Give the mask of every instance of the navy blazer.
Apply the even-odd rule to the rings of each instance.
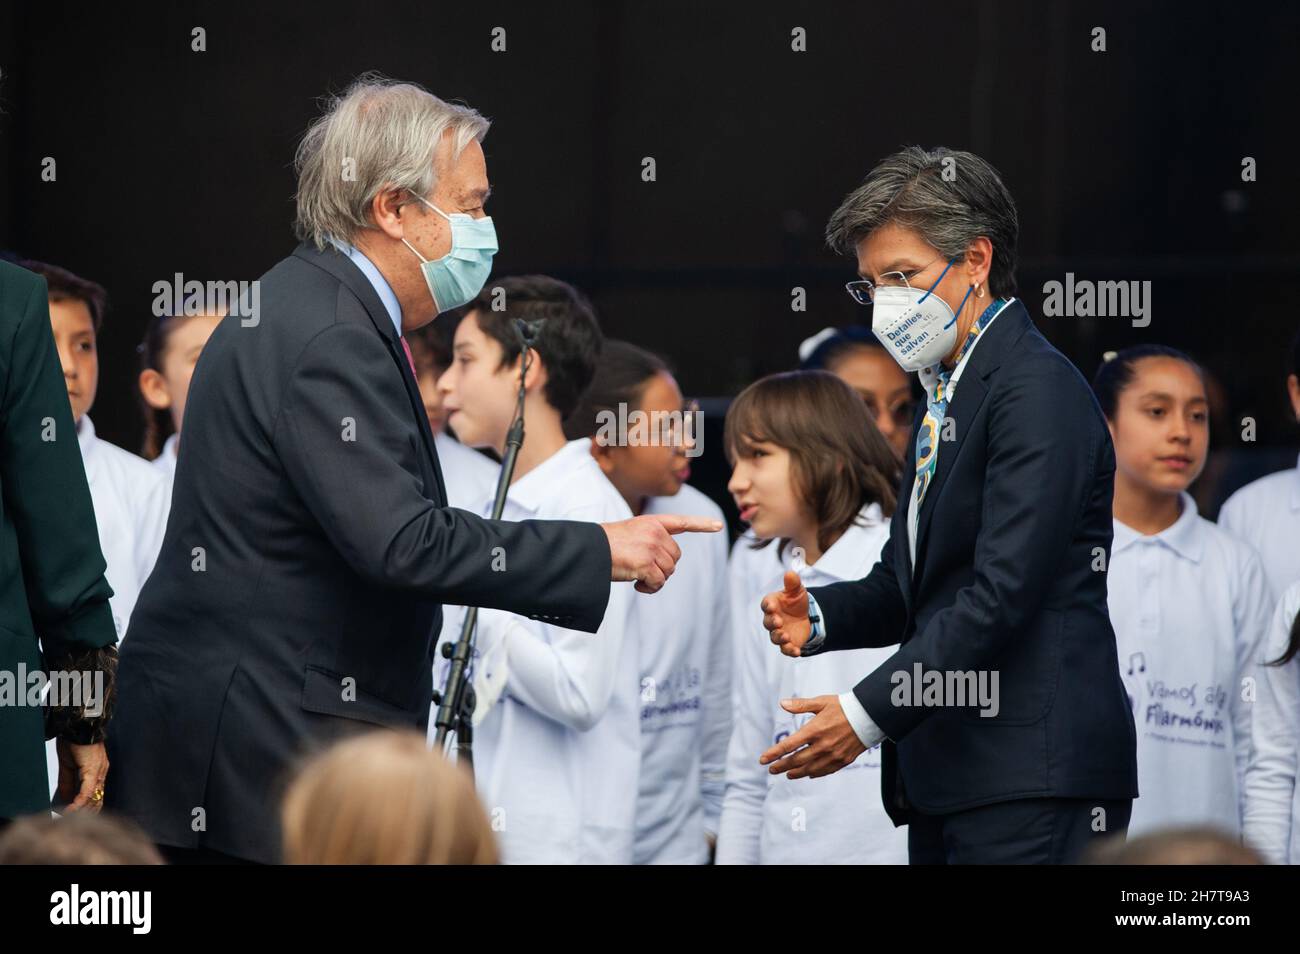
[[[431,697],[433,651],[445,603],[493,607],[589,632],[598,630],[610,594],[611,556],[605,532],[596,524],[565,521],[494,522],[449,506],[425,408],[393,322],[366,276],[344,254],[303,245],[261,278],[258,323],[233,314],[222,320],[200,355],[189,392],[171,510],[159,559],[136,604],[120,658],[117,712],[108,743],[112,768],[106,805],[133,818],[158,842],[179,847],[204,847],[267,863],[279,858],[278,801],[299,757],[342,735],[371,726],[426,727]]]
[[[897,653],[854,687],[855,696],[889,739],[883,745],[882,789],[886,809],[897,825],[905,824],[913,807],[928,814],[949,813],[999,801],[1038,797],[1119,799],[1137,796],[1135,726],[1119,674],[1115,636],[1108,616],[1106,571],[1112,539],[1114,451],[1104,417],[1084,377],[1035,328],[1023,304],[1013,300],[979,337],[947,410],[951,438],[940,443],[936,468],[918,517],[915,573],[910,562],[907,525],[915,470],[915,435],[925,410],[919,410],[890,533],[879,561],[865,578],[811,589],[825,617],[826,637],[818,652],[900,644]],[[923,672],[997,672],[999,710],[995,716],[982,715],[977,705],[916,706],[911,687],[919,663]]]

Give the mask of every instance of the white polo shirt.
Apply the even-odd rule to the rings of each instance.
[[[731,725],[731,642],[729,601],[718,597],[726,588],[728,547],[725,533],[695,533],[675,536],[682,552],[676,571],[657,594],[633,593],[631,624],[639,650],[640,672],[638,685],[642,750],[634,859],[637,864],[703,864],[708,858],[706,834],[717,834],[725,781],[726,754]],[[650,498],[643,511],[647,514],[684,514],[724,520],[721,509],[701,491],[684,484],[675,496]]]
[[[1250,545],[1260,554],[1275,596],[1279,598],[1292,584],[1300,580],[1300,460],[1297,467],[1265,476],[1236,491],[1222,506],[1218,519],[1219,525]]]
[[[114,593],[110,603],[118,639],[126,634],[134,604],[153,564],[147,545],[158,533],[157,525],[160,515],[151,502],[152,495],[163,479],[158,470],[142,458],[97,437],[92,420],[87,413],[77,424],[78,438],[91,495],[101,547],[107,564],[106,577]]]
[[[747,619],[749,635],[736,660],[735,673],[739,699],[728,752],[727,779],[716,861],[720,864],[902,864],[907,862],[907,829],[894,827],[882,804],[879,745],[867,750],[852,764],[824,778],[790,780],[786,775],[773,776],[758,760],[761,753],[804,725],[812,716],[788,714],[780,705],[781,698],[805,698],[836,693],[846,684],[852,686],[890,657],[897,647],[850,650],[800,658],[785,657],[770,643],[758,604],[762,594],[782,587],[778,572],[754,593]],[[866,525],[850,527],[815,564],[800,571],[805,586],[819,586],[866,576],[889,536],[889,523],[874,503],[860,511]]]
[[[1144,536],[1116,519],[1108,579],[1108,609],[1116,636],[1121,674],[1133,708],[1136,729],[1139,797],[1134,803],[1128,833],[1136,835],[1175,825],[1214,825],[1235,836],[1241,832],[1242,788],[1250,745],[1252,703],[1243,700],[1246,678],[1253,678],[1272,610],[1272,599],[1261,561],[1250,547],[1198,515],[1193,498],[1183,492],[1181,515],[1175,523],[1158,534]]]

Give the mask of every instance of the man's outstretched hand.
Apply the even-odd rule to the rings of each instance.
[[[762,599],[761,607],[764,614],[763,625],[769,631],[771,641],[787,656],[798,657],[811,634],[808,595],[797,573],[788,569],[784,575],[784,589],[770,593]]]
[[[653,593],[659,590],[673,572],[682,552],[671,535],[684,532],[718,532],[724,527],[720,520],[705,517],[663,514],[652,514],[600,525],[608,537],[612,561],[611,579],[615,582],[636,581],[635,590],[645,593]]]

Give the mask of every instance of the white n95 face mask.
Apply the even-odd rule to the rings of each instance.
[[[885,286],[875,288],[873,298],[872,330],[902,369],[911,372],[937,364],[952,351],[957,339],[956,316],[944,300],[933,291],[956,259],[952,259],[928,290],[903,286]],[[968,289],[959,306],[960,311],[974,287]]]

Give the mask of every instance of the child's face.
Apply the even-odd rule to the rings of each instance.
[[[476,311],[470,311],[460,322],[455,333],[452,364],[437,381],[447,422],[460,440],[470,446],[503,450],[507,433],[514,416],[518,389],[518,360],[504,368],[500,367],[503,352],[499,342],[483,333],[478,323]]]
[[[757,442],[746,448],[738,449],[728,489],[740,510],[741,520],[749,524],[756,536],[763,539],[800,537],[810,520],[795,491],[789,451],[770,442]]]
[[[1147,490],[1170,494],[1183,492],[1199,475],[1204,467],[1209,440],[1208,405],[1205,389],[1197,372],[1182,360],[1166,357],[1147,357],[1136,362],[1132,380],[1118,396],[1114,420],[1109,423],[1117,458],[1117,476]]]
[[[421,367],[417,361],[418,369],[417,382],[427,416],[433,433],[441,432],[446,423],[446,414],[442,394],[438,388],[438,381],[447,369],[432,363]]]
[[[74,421],[79,421],[93,405],[97,391],[98,370],[96,336],[90,309],[85,303],[79,300],[62,300],[49,302],[52,330],[62,367]]]
[[[441,432],[445,424],[446,413],[443,404],[443,397],[438,388],[438,381],[447,368],[434,360],[434,351],[417,336],[408,340],[415,368],[417,385],[431,429],[434,434]]]
[[[147,369],[141,373],[139,385],[145,400],[150,406],[160,410],[170,410],[175,431],[180,432],[189,388],[195,365],[203,348],[221,320],[221,315],[197,315],[173,318],[161,359],[161,370]]]
[[[659,373],[650,379],[637,409],[648,415],[648,432],[654,432],[654,441],[640,441],[634,446],[602,446],[593,441],[593,454],[607,477],[625,499],[636,500],[647,497],[676,495],[690,472],[685,444],[672,445],[665,437],[659,423],[676,419],[666,415],[682,413],[683,397],[674,379],[668,373]]]

